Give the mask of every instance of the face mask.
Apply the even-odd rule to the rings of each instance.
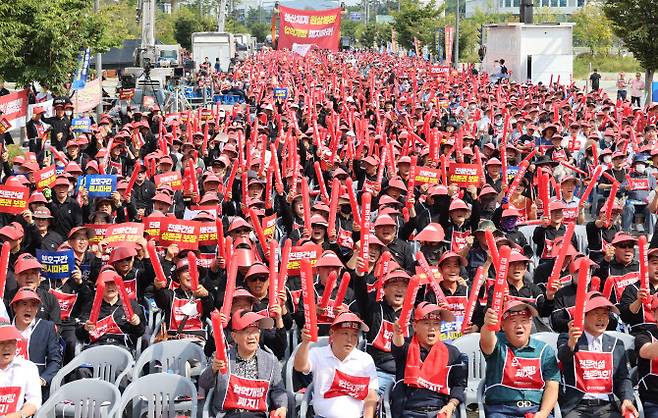
[[[341,213],[347,215],[351,213],[351,207],[348,205],[341,205],[340,208]]]
[[[68,116],[72,116],[73,112],[71,111],[65,111],[65,114]]]
[[[646,168],[644,164],[637,164],[635,167],[635,171],[640,174],[642,174],[644,173]]]
[[[611,156],[604,156],[603,158],[603,162],[607,164],[610,164],[612,160]]]

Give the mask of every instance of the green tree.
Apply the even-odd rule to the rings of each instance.
[[[216,20],[209,16],[199,16],[198,12],[193,11],[186,7],[180,7],[176,12],[174,18],[174,39],[184,48],[191,49],[191,36],[193,32],[215,31],[217,26]]]
[[[658,38],[658,16],[653,12],[655,5],[655,0],[605,0],[604,9],[605,15],[612,21],[614,33],[623,40],[625,45],[642,65],[646,72],[645,77],[645,89],[647,93],[647,103],[652,102],[651,83],[655,71],[658,67],[658,55],[656,51],[655,43]]]
[[[434,41],[436,29],[440,26],[441,16],[445,6],[437,6],[435,1],[431,0],[422,6],[418,1],[410,0],[401,0],[400,11],[391,13],[395,19],[393,27],[398,33],[398,41],[401,46],[410,49],[414,49],[414,38],[417,38],[424,45],[431,45],[431,49],[435,52],[435,45]]]
[[[357,41],[362,45],[366,47],[377,47],[385,45],[391,40],[391,32],[392,26],[389,24],[370,23],[364,26],[363,30],[358,35]]]
[[[266,37],[271,33],[271,26],[265,23],[258,23],[256,22],[249,26],[248,28],[251,35],[255,36],[258,42],[264,42]]]
[[[554,12],[548,7],[544,6],[540,7],[534,9],[534,17],[533,21],[536,23],[557,23],[559,19],[558,20],[558,15]]]
[[[79,51],[87,47],[91,48],[93,53],[106,51],[111,47],[120,45],[124,33],[122,27],[114,27],[118,31],[109,30],[112,26],[111,17],[104,13],[93,13],[92,2],[85,0],[15,0],[10,2],[0,2],[0,77],[18,82],[20,84],[35,81],[48,86],[57,93],[63,93],[63,83],[70,80],[76,65]]]
[[[577,11],[573,16],[574,24],[573,35],[576,45],[589,47],[592,55],[607,54],[612,44],[612,25],[600,6],[591,2],[584,7]]]

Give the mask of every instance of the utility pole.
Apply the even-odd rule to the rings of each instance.
[[[227,0],[219,0],[218,3],[217,27],[217,32],[224,32],[225,30],[226,16],[226,12]]]
[[[100,53],[96,53],[96,71],[97,77],[100,81],[101,85],[101,92],[102,90],[102,57]],[[96,122],[98,123],[100,120],[100,116],[103,111],[103,103],[102,105],[103,100],[102,93],[101,95],[101,100],[96,109]],[[94,12],[97,13],[100,11],[100,0],[95,0],[94,5]]]
[[[456,15],[454,47],[454,53],[453,64],[454,68],[458,68],[459,56],[459,48],[460,26],[460,0],[456,0]]]

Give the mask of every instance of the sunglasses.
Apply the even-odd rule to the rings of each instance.
[[[270,279],[266,276],[258,276],[254,277],[250,277],[245,280],[252,282],[258,281],[263,282],[269,281],[268,280]]]
[[[632,249],[636,246],[634,244],[630,243],[626,243],[622,244],[616,246],[619,248],[624,249]]]

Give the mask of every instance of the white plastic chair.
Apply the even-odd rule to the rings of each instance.
[[[538,264],[539,257],[536,253],[536,245],[533,240],[533,233],[537,226],[535,225],[526,225],[518,227],[518,230],[523,234],[531,249],[532,249],[533,255],[532,259],[536,266],[537,262]]]
[[[42,418],[71,417],[78,418],[99,418],[114,417],[118,408],[121,395],[117,387],[110,383],[102,380],[92,379],[81,379],[59,387],[56,391],[52,391],[50,397],[41,407],[37,412],[35,418]]]
[[[182,376],[166,373],[155,373],[141,377],[130,384],[123,393],[117,413],[115,418],[121,418],[128,405],[132,402],[132,418],[138,418],[146,411],[146,418],[175,418],[180,415],[175,411],[190,411],[193,418],[197,417],[197,391],[191,380]]]
[[[588,245],[588,241],[587,236],[586,229],[585,225],[576,225],[574,229],[574,235],[576,239],[577,249],[580,253],[585,254],[587,253]]]
[[[554,349],[557,356],[557,344],[559,333],[551,332],[539,332],[531,335],[531,337],[537,340],[541,341],[545,343]]]
[[[486,361],[481,351],[479,343],[480,337],[480,333],[474,333],[461,336],[451,343],[469,358],[468,369],[467,386],[465,392],[465,404],[470,406],[477,403],[477,389],[480,382],[485,378],[486,368]]]
[[[133,371],[133,380],[136,380],[145,374],[143,370],[148,363],[149,369],[149,373],[153,373],[159,366],[162,372],[172,373],[187,377],[198,375],[207,366],[207,360],[202,347],[192,341],[186,340],[168,340],[151,345],[143,352],[136,362]],[[187,364],[194,359],[199,362],[189,374]]]
[[[60,387],[65,377],[80,367],[89,367],[92,371],[92,378],[99,379],[108,382],[118,387],[121,385],[123,379],[129,376],[132,371],[132,367],[134,363],[132,355],[128,350],[122,347],[109,345],[102,345],[88,348],[76,356],[65,366],[61,368],[51,381],[50,389],[50,393],[55,393]]]

